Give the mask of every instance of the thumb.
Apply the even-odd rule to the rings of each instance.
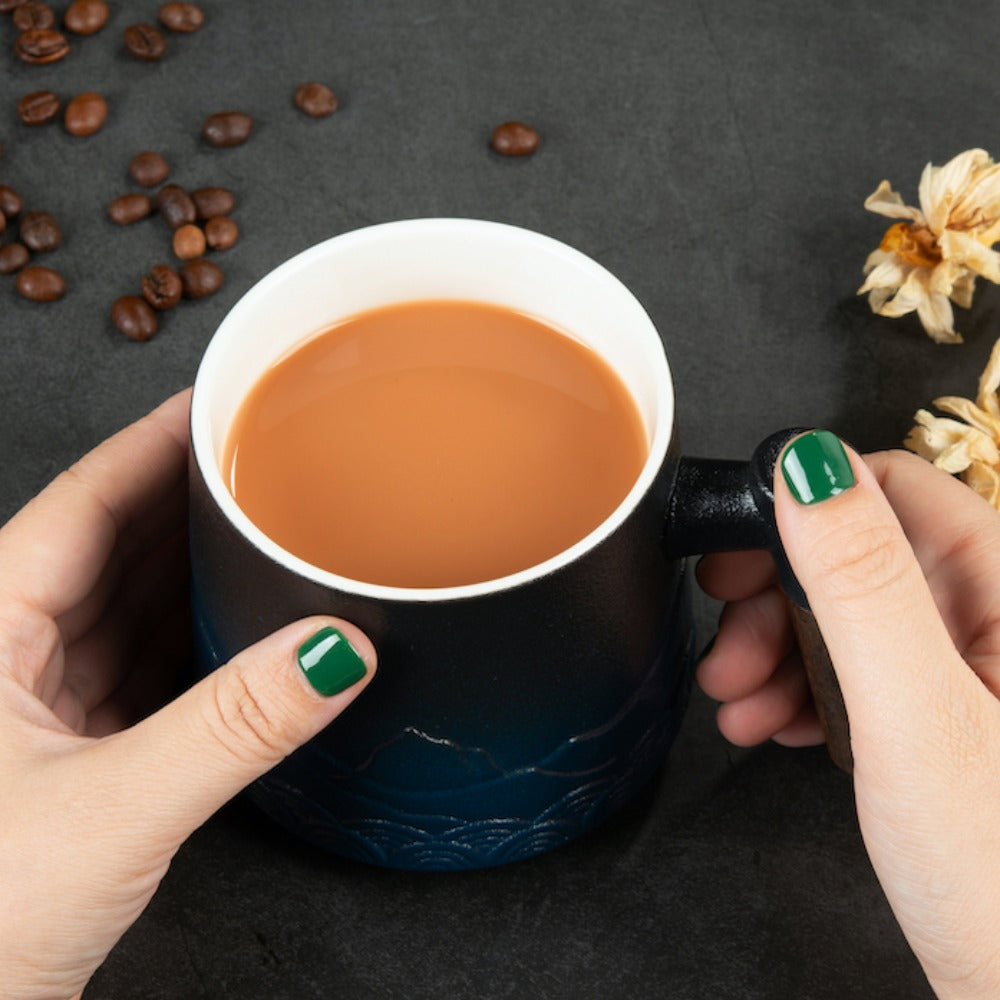
[[[376,651],[361,630],[338,619],[315,617],[292,623],[243,651],[159,711],[131,728],[93,746],[110,754],[119,781],[110,783],[122,801],[136,805],[144,817],[147,835],[178,844],[227,801],[334,720],[368,684],[376,667]]]
[[[872,769],[886,781],[929,765],[938,774],[949,752],[960,753],[962,748],[943,745],[939,738],[950,720],[966,717],[977,696],[967,688],[977,682],[954,646],[908,539],[872,472],[860,457],[827,431],[812,431],[792,441],[783,452],[775,478],[775,515],[789,561],[809,600],[838,677],[849,719],[856,780]]]

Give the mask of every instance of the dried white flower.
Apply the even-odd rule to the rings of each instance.
[[[857,294],[868,293],[871,309],[882,316],[899,317],[915,310],[927,334],[938,343],[960,343],[963,337],[954,330],[952,302],[966,309],[971,305],[976,275],[1000,284],[1000,254],[990,248],[1000,239],[1000,168],[983,149],[969,149],[942,167],[926,165],[919,184],[919,208],[908,206],[885,179],[865,202],[865,209],[899,220],[887,229],[878,248],[870,254],[864,266],[865,281]]]
[[[915,415],[916,424],[904,442],[905,446],[947,472],[959,475],[961,479],[1000,511],[1000,366],[1000,339],[994,346],[988,363],[980,378],[976,401],[951,396],[934,399],[934,406],[958,419],[936,416],[922,408]]]

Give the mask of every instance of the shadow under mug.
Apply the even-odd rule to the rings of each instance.
[[[718,550],[777,546],[769,495],[774,458],[788,433],[767,442],[750,464],[682,458],[676,446],[673,386],[662,341],[644,309],[620,281],[588,257],[548,237],[506,225],[466,219],[421,219],[383,224],[338,236],[300,253],[261,280],[233,307],[209,343],[196,377],[192,403],[191,528],[193,604],[200,671],[207,672],[292,619],[328,613],[354,622],[370,636],[379,654],[379,671],[368,689],[344,715],[252,787],[249,795],[266,813],[296,834],[344,856],[391,868],[464,869],[501,864],[549,850],[583,833],[614,813],[653,777],[678,729],[692,681],[694,635],[684,555]],[[569,549],[529,570],[478,585],[425,589],[378,586],[345,579],[310,565],[274,544],[242,512],[227,489],[219,466],[226,436],[239,404],[264,370],[301,340],[344,317],[389,303],[434,298],[488,301],[539,317],[598,351],[621,377],[638,405],[649,439],[649,457],[628,496],[604,523]]]

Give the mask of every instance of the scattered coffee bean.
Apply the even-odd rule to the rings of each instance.
[[[162,5],[159,11],[159,20],[167,28],[172,31],[182,33],[192,33],[201,28],[204,22],[204,14],[195,4],[183,2],[172,2]]]
[[[13,242],[0,247],[0,275],[8,275],[18,271],[26,265],[30,258],[30,252],[21,242]]]
[[[47,90],[41,90],[27,94],[19,100],[17,108],[19,117],[22,123],[28,126],[35,126],[45,124],[51,121],[58,115],[61,106],[59,98],[54,92]]]
[[[149,151],[145,151],[136,155],[132,160],[129,167],[129,174],[137,183],[144,187],[153,187],[163,182],[169,176],[170,170],[169,166],[161,154]]]
[[[509,121],[497,126],[493,131],[491,141],[492,148],[497,152],[506,156],[524,156],[532,154],[538,147],[540,140],[539,134],[534,128],[517,121]]]
[[[204,230],[207,245],[212,249],[223,251],[229,249],[239,240],[239,230],[237,224],[227,216],[216,216],[206,221]]]
[[[49,29],[55,27],[56,19],[54,11],[48,4],[37,0],[29,0],[20,4],[13,12],[12,20],[17,29],[23,32],[33,29]]]
[[[66,293],[66,283],[62,276],[56,271],[47,267],[34,265],[22,268],[17,274],[16,281],[16,288],[19,294],[29,300],[37,302],[51,302],[60,298]]]
[[[160,189],[157,195],[156,204],[161,215],[171,229],[176,230],[185,225],[196,221],[197,215],[195,204],[190,195],[182,188],[175,184],[169,184]]]
[[[118,197],[112,201],[108,207],[108,217],[115,223],[121,226],[130,225],[149,216],[153,209],[153,201],[147,194],[130,193]]]
[[[90,36],[101,30],[107,22],[109,15],[109,9],[107,3],[102,0],[74,0],[65,11],[63,23],[67,29],[75,34],[83,36]]]
[[[24,214],[20,221],[19,231],[21,240],[32,252],[47,252],[55,249],[61,245],[62,235],[57,223],[50,213],[42,211],[37,211]]]
[[[144,61],[156,61],[162,58],[166,49],[166,41],[164,35],[155,27],[146,23],[137,23],[126,28],[124,32],[124,43],[128,52],[137,59]]]
[[[222,286],[224,278],[223,273],[219,267],[210,261],[200,258],[189,262],[182,266],[179,271],[186,297],[192,299],[199,299],[213,294]]]
[[[23,208],[23,202],[21,198],[15,190],[9,186],[0,184],[0,209],[9,221],[19,215]]]
[[[15,8],[27,1],[25,0],[0,0],[0,14],[9,13],[13,12]]]
[[[206,240],[205,233],[197,225],[187,224],[180,227],[174,232],[172,244],[175,255],[182,260],[193,260],[202,256],[206,248]]]
[[[155,309],[160,311],[172,308],[179,302],[183,292],[183,285],[180,277],[174,269],[166,265],[155,265],[142,280],[141,287],[143,298]]]
[[[249,138],[253,127],[253,119],[245,113],[234,111],[214,113],[203,122],[202,133],[203,137],[211,144],[218,147],[231,147],[242,144]]]
[[[338,108],[338,100],[330,88],[321,83],[313,82],[299,85],[294,93],[294,102],[296,107],[310,117],[325,117],[331,115]]]
[[[65,57],[69,51],[69,44],[64,35],[53,29],[32,28],[20,34],[15,43],[15,51],[22,60],[30,64],[46,64],[57,61]]]
[[[90,136],[102,128],[106,120],[108,111],[107,104],[103,96],[95,92],[88,92],[76,96],[67,104],[64,114],[64,128],[72,135],[80,137]]]
[[[129,339],[136,341],[147,341],[156,333],[158,321],[155,313],[145,299],[134,295],[127,295],[115,300],[111,310],[111,319],[116,328]]]
[[[222,187],[204,187],[190,193],[196,207],[198,218],[204,220],[217,216],[230,214],[235,206],[235,199],[231,191]]]

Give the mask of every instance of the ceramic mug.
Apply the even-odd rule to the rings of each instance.
[[[546,236],[497,223],[460,219],[424,219],[383,224],[338,236],[302,252],[262,279],[235,305],[214,334],[197,373],[192,403],[191,528],[193,599],[199,667],[206,672],[289,621],[319,612],[351,620],[370,636],[379,654],[379,671],[367,691],[344,715],[252,787],[249,794],[266,813],[294,832],[339,854],[383,866],[428,869],[474,868],[506,863],[563,844],[611,815],[653,777],[677,731],[688,698],[693,664],[694,635],[684,554],[772,544],[776,536],[757,495],[771,487],[767,456],[757,490],[747,464],[680,459],[675,438],[674,394],[663,343],[647,313],[624,285],[594,260]],[[528,313],[572,334],[604,357],[626,384],[642,415],[649,442],[648,458],[626,498],[598,528],[543,564],[487,583],[428,589],[381,586],[353,581],[310,565],[274,544],[238,508],[219,469],[224,443],[237,408],[263,371],[293,346],[337,320],[388,303],[434,298],[480,300]]]

